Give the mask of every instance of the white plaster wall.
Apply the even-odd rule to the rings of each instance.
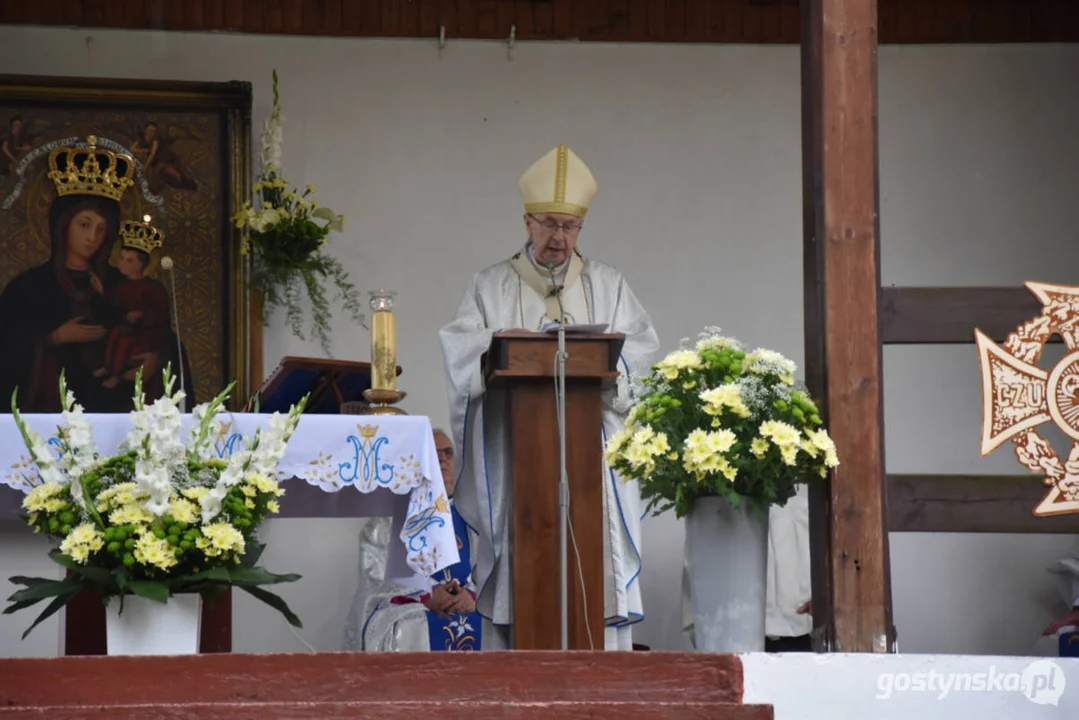
[[[289,178],[318,186],[321,201],[349,217],[348,232],[331,246],[363,290],[386,287],[399,291],[399,338],[406,409],[445,424],[447,412],[436,329],[450,319],[471,273],[508,255],[524,242],[515,180],[527,165],[558,142],[568,142],[592,166],[601,187],[582,240],[583,251],[620,267],[652,315],[666,349],[708,324],[802,360],[801,201],[798,51],[793,47],[518,43],[510,60],[502,43],[452,42],[441,52],[432,41],[378,41],[1,27],[0,73],[253,81],[258,126],[270,108],[270,69],[278,68],[287,123],[284,164]],[[1077,47],[883,47],[880,54],[881,192],[884,282],[907,284],[1016,284],[1026,278],[1070,282],[1079,251],[1071,240],[1079,209],[1068,200],[1076,184]],[[1056,611],[1050,600],[1054,586],[1041,568],[1073,546],[1071,537],[892,536],[896,616],[904,650],[1024,653]],[[887,462],[892,472],[1019,471],[1007,456],[978,459],[978,369],[972,347],[887,350],[886,372]],[[301,571],[306,581],[283,591],[306,620],[303,635],[318,650],[336,649],[350,597],[359,521],[273,521],[267,529],[271,569]],[[646,521],[642,587],[647,615],[635,639],[658,649],[681,649],[679,593],[683,529],[672,516]],[[242,596],[235,609],[235,649],[248,651],[302,650],[304,646],[272,613]],[[25,644],[16,642],[28,616],[0,616],[0,655],[54,653],[56,629],[40,628]],[[278,323],[266,333],[266,358],[320,353],[316,344],[299,342]],[[369,351],[366,335],[342,319],[335,326],[335,356],[363,360]],[[29,546],[3,535],[0,578],[36,561]]]

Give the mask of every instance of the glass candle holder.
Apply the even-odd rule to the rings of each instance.
[[[371,327],[371,344],[372,390],[396,390],[396,328],[393,304],[394,292],[380,290],[370,292],[370,307],[372,312]]]

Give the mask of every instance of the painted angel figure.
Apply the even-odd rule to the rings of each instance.
[[[34,140],[37,135],[37,125],[42,125],[41,121],[34,127],[28,126],[23,116],[15,114],[10,118],[6,127],[0,129],[0,176],[13,175],[18,164],[24,155],[32,149]]]
[[[185,136],[173,127],[163,134],[155,121],[148,121],[143,125],[130,149],[137,159],[142,163],[150,191],[158,196],[166,186],[179,190],[198,191],[198,184],[174,147],[175,142],[188,141],[198,142],[197,138],[190,135]]]

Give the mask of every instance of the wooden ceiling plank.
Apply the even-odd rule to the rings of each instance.
[[[666,36],[675,42],[687,42],[686,10],[686,4],[687,0],[666,0],[665,14]]]
[[[381,11],[381,31],[379,35],[390,38],[397,38],[402,37],[405,33],[402,23],[402,18],[403,10],[402,5],[411,1],[409,0],[383,0]]]
[[[573,37],[573,19],[572,10],[573,0],[552,0],[552,10],[553,14],[552,21],[551,36],[558,39],[567,39]]]
[[[281,0],[280,4],[280,12],[275,14],[280,18],[280,29],[292,34],[301,32],[303,27],[303,0]]]
[[[457,10],[457,22],[458,28],[455,37],[466,38],[472,38],[477,37],[478,26],[477,17],[475,13],[475,7],[477,0],[456,0]]]
[[[344,5],[347,4],[344,0],[324,0],[324,8],[322,20],[322,32],[328,35],[347,35],[343,28],[343,19]]]
[[[591,41],[613,41],[617,36],[617,26],[622,4],[621,0],[595,0],[585,5],[586,15],[586,29],[587,35]]]
[[[571,37],[578,40],[586,41],[591,38],[590,21],[590,12],[588,3],[577,2],[573,4]]]
[[[300,0],[300,30],[306,34],[324,34],[334,35],[339,32],[339,27],[325,28],[325,2],[321,0]]]
[[[398,28],[397,37],[415,37],[418,33],[419,28],[418,13],[418,6],[416,0],[396,0],[397,8],[397,24]]]
[[[948,37],[955,43],[968,43],[972,41],[974,34],[974,27],[975,7],[977,0],[955,0],[947,4],[947,8],[941,8],[940,12],[947,10],[946,16],[950,23]]]
[[[910,0],[910,12],[914,19],[914,37],[911,41],[918,42],[917,38],[931,38],[935,41],[939,42],[942,36],[938,22],[938,9],[942,3],[938,0]]]
[[[197,30],[207,28],[204,12],[203,0],[183,0],[184,10],[184,16],[183,25],[185,30]]]
[[[496,36],[508,40],[512,28],[515,38],[521,37],[521,28],[517,22],[516,11],[516,7],[517,3],[504,0],[497,3],[495,25],[496,23]]]
[[[354,0],[360,3],[362,10],[360,14],[360,29],[358,35],[363,36],[377,37],[382,35],[382,3],[378,0]]]
[[[758,42],[764,44],[779,44],[785,41],[782,34],[781,13],[781,6],[779,0],[774,0],[770,4],[750,6],[746,11],[759,17],[759,37]]]
[[[1059,24],[1053,22],[1054,18],[1062,17],[1066,12],[1064,8],[1060,7],[1060,0],[1040,0],[1032,3],[1029,9],[1031,38],[1033,42],[1060,42],[1063,33]]]
[[[1010,17],[1010,27],[1017,38],[1019,42],[1030,42],[1035,40],[1033,33],[1032,10],[1037,6],[1044,6],[1044,0],[1029,0],[1025,3],[1009,3]]]
[[[445,27],[446,37],[461,37],[459,27],[460,27],[459,10],[457,0],[441,0],[440,7],[440,12],[441,24]]]
[[[267,28],[267,4],[266,0],[245,0],[243,11],[243,28],[248,32],[259,33],[264,32]]]
[[[652,42],[658,42],[669,35],[666,23],[666,9],[664,0],[648,0],[647,11],[647,41]]]
[[[720,42],[736,43],[743,42],[745,37],[743,24],[744,20],[743,15],[744,7],[736,0],[716,0],[722,9],[722,18]]]
[[[0,0],[0,23],[7,24],[22,24],[30,22],[24,12],[32,8],[38,12],[43,12],[45,6],[51,5],[55,4],[55,0],[42,0],[38,3],[28,4],[20,0]]]
[[[4,0],[0,5],[0,22],[7,24],[43,24],[50,23],[45,17],[51,12],[62,12],[58,2],[52,0],[48,2],[30,3],[23,0]]]
[[[534,37],[541,38],[549,38],[553,37],[554,27],[554,7],[553,3],[548,2],[532,4],[533,10]]]
[[[986,18],[983,27],[986,35],[977,39],[976,42],[999,42],[1011,35],[1018,37],[1011,24],[1011,15],[1012,3],[1007,0],[985,0],[978,8],[980,14]]]
[[[506,39],[512,26],[518,39],[638,42],[798,43],[798,0],[602,0],[39,0],[0,0],[0,23],[190,31],[219,30],[274,34],[429,38],[437,35],[437,26],[445,26],[449,38]],[[1079,0],[876,0],[878,32],[882,43],[905,44],[960,43],[1079,42]]]
[[[244,4],[243,0],[225,0],[224,19],[225,28],[229,30],[238,30],[243,28],[245,24],[244,11]]]
[[[627,36],[634,39],[647,37],[648,29],[649,10],[648,5],[649,0],[628,0],[626,9],[627,15]]]
[[[685,7],[685,37],[687,42],[699,43],[708,42],[707,11],[707,3],[697,0],[686,0]]]
[[[498,37],[497,28],[497,17],[495,4],[497,0],[473,0],[472,6],[476,14],[475,23],[477,37],[489,39]]]
[[[897,8],[899,0],[877,0],[878,4],[878,31],[881,44],[892,42],[892,38],[896,36]]]
[[[137,15],[133,18],[129,16],[127,3],[114,1],[104,3],[102,7],[102,24],[108,27],[121,28],[138,27],[138,20]]]
[[[343,35],[350,36],[356,36],[360,35],[362,4],[356,0],[345,0],[341,6],[341,31]]]
[[[799,7],[797,2],[793,0],[787,0],[780,6],[780,30],[783,40],[780,42],[795,44],[799,43],[800,33]],[[878,21],[878,33],[879,31],[879,19]]]
[[[537,38],[537,32],[536,13],[538,4],[524,0],[518,0],[515,3],[514,15],[517,28],[517,36],[523,38]]]
[[[760,11],[764,8],[757,6],[752,6],[747,3],[743,3],[740,9],[741,21],[741,33],[746,42],[755,44],[759,44],[763,42],[763,37],[762,16]]]
[[[100,27],[106,25],[105,17],[104,4],[103,0],[83,0],[83,25],[90,27]]]
[[[713,2],[704,3],[705,11],[705,41],[711,43],[719,42],[722,34],[722,11],[718,4]]]
[[[207,29],[218,31],[226,29],[226,0],[203,0],[203,12]]]
[[[441,20],[441,4],[440,0],[419,0],[417,16],[417,36],[427,38],[434,38],[438,37]]]

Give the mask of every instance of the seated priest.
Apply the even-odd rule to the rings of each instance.
[[[459,554],[459,562],[438,572],[424,582],[431,587],[426,591],[399,584],[385,577],[389,544],[399,539],[391,537],[391,518],[373,518],[365,525],[360,537],[359,585],[347,623],[344,649],[356,651],[465,651],[480,650],[481,622],[475,611],[475,596],[472,584],[470,551],[472,543],[468,530],[453,503],[453,470],[454,450],[452,442],[444,431],[435,429],[434,439],[450,505]]]
[[[474,275],[453,321],[440,331],[459,466],[456,505],[468,525],[476,531],[480,540],[473,551],[474,581],[479,588],[476,611],[484,618],[484,649],[512,648],[512,496],[510,440],[504,391],[485,388],[485,356],[494,332],[505,329],[537,331],[556,323],[602,325],[607,332],[625,334],[617,387],[603,395],[603,438],[621,429],[632,403],[633,380],[647,375],[659,342],[651,321],[619,270],[585,256],[577,247],[585,217],[598,186],[585,163],[565,145],[560,145],[535,162],[518,181],[528,241],[507,258]],[[605,632],[603,641],[605,649],[632,650],[631,625],[644,618],[638,577],[641,570],[641,504],[636,480],[627,482],[606,468],[597,480],[604,488],[602,513],[605,526],[603,555]]]

